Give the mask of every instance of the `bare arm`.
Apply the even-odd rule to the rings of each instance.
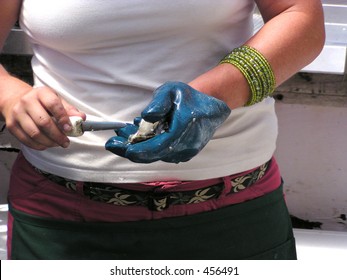
[[[11,29],[15,23],[18,17],[19,12],[22,0],[0,0],[0,8],[1,6],[0,15],[0,50],[2,50],[2,48],[9,33]]]
[[[0,65],[0,119],[5,120],[8,130],[20,141],[31,148],[39,150],[43,150],[49,147],[61,146],[66,148],[69,144],[69,140],[64,133],[64,130],[69,132],[70,126],[69,115],[76,115],[85,118],[84,114],[79,112],[73,107],[60,98],[54,91],[47,87],[33,88],[29,85],[18,79],[13,77]],[[12,27],[16,21],[21,7],[22,0],[0,0],[0,48],[1,50]]]
[[[264,19],[265,23],[261,30],[245,43],[261,52],[268,60],[274,72],[277,86],[279,85],[312,61],[320,52],[324,44],[325,37],[324,24],[324,19],[321,2],[320,0],[255,0]],[[250,92],[249,86],[240,71],[230,64],[223,64],[217,66],[206,73],[197,78],[189,84],[199,90],[223,100],[232,108],[236,108],[244,105],[249,98]]]

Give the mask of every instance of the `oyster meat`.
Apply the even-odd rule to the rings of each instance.
[[[168,128],[168,123],[164,121],[159,121],[154,123],[148,122],[142,119],[140,122],[138,131],[136,133],[129,136],[128,141],[132,144],[144,141],[162,133],[164,133]]]

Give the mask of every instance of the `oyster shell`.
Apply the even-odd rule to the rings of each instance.
[[[134,134],[130,135],[128,139],[129,143],[133,144],[147,140],[155,136],[165,132],[168,128],[168,126],[167,122],[161,121],[156,122],[154,123],[148,122],[142,119],[140,122],[138,131]]]

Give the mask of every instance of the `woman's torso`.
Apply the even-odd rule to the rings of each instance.
[[[214,1],[203,0],[189,1],[141,1],[85,0],[67,1],[24,0],[21,15],[21,26],[28,35],[33,44],[34,55],[33,66],[36,86],[48,85],[69,102],[86,113],[89,119],[119,120],[130,122],[138,115],[151,99],[151,93],[156,87],[169,80],[188,82],[216,65],[224,55],[245,42],[253,32],[252,19],[253,1],[222,0]],[[23,151],[27,159],[39,168],[52,173],[77,180],[109,182],[135,182],[163,180],[197,180],[223,176],[251,169],[269,160],[274,152],[277,133],[277,122],[274,111],[273,100],[270,98],[255,106],[233,110],[229,118],[217,131],[214,137],[200,154],[187,163],[173,164],[158,162],[150,164],[136,164],[112,154],[104,149],[104,143],[111,137],[115,135],[113,131],[85,133],[82,137],[72,139],[69,149],[54,148],[39,152],[23,146]]]

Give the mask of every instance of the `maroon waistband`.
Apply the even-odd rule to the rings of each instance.
[[[66,188],[76,191],[78,184],[83,186],[83,195],[94,201],[122,206],[142,206],[154,211],[162,211],[172,205],[195,204],[218,198],[225,188],[226,180],[232,185],[227,194],[236,193],[253,185],[263,177],[271,162],[271,160],[264,164],[248,172],[244,172],[234,176],[229,176],[209,180],[182,182],[178,182],[179,190],[175,187],[175,182],[169,182],[167,187],[163,187],[162,182],[158,183],[153,183],[137,184],[143,188],[140,190],[125,188],[128,186],[134,186],[134,184],[112,184],[89,182],[79,182],[48,173],[35,168],[38,172],[53,182]]]

